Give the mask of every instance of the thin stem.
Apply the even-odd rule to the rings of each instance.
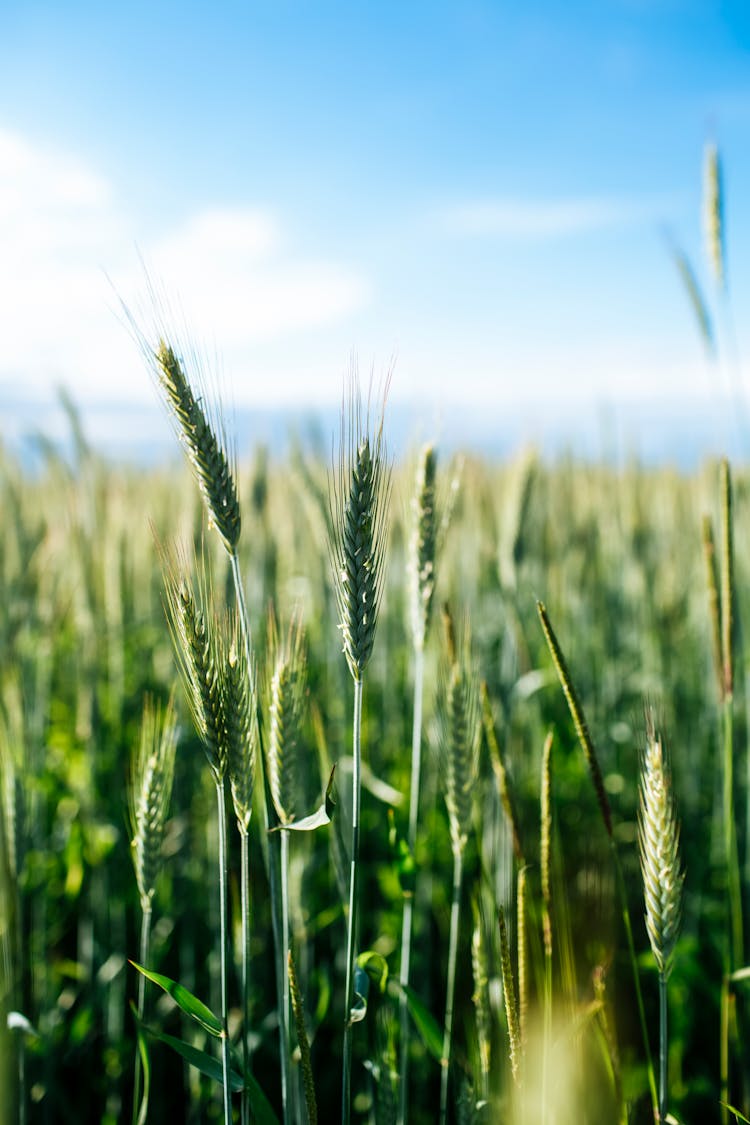
[[[287,968],[282,953],[280,906],[281,855],[281,841],[277,838],[283,833],[275,832],[269,833],[269,829],[276,826],[278,822],[268,782],[264,738],[263,716],[259,698],[256,692],[256,720],[264,799],[263,804],[264,822],[268,851],[268,872],[271,900],[271,915],[274,944],[277,1009],[280,1014],[284,1009],[284,983],[287,979]],[[231,567],[243,641],[248,668],[253,668],[251,632],[238,556],[235,550],[230,555]],[[284,1022],[279,1018],[281,1061],[281,1083],[282,1103],[286,1108],[290,1077],[290,1065],[289,1052],[284,1049]]]
[[[152,913],[150,902],[142,908],[139,955],[139,962],[144,968],[148,968]],[[133,1107],[132,1121],[134,1125],[141,1119],[140,1107],[142,1080],[142,1067],[140,1049],[136,1046]],[[139,1019],[143,1019],[145,1003],[145,985],[146,979],[143,974],[139,972],[138,976],[137,999],[137,1012]]]
[[[243,831],[240,836],[241,852],[241,895],[242,941],[241,984],[242,998],[243,1028],[242,1043],[243,1067],[246,1076],[250,1073],[249,1033],[250,1021],[250,992],[249,987],[250,903],[249,862],[249,834]],[[249,1101],[247,1089],[243,1087],[241,1098],[241,1125],[249,1125]]]
[[[734,788],[733,784],[734,762],[734,718],[733,695],[730,691],[725,697],[723,711],[724,761],[723,811],[725,858],[727,869],[728,891],[728,905],[730,921],[730,932],[729,965],[731,971],[742,965],[744,948],[741,883],[734,806]]]
[[[667,979],[665,973],[659,973],[659,1019],[660,1037],[659,1060],[659,1125],[664,1125],[667,1118],[667,1079],[668,1045],[667,1022],[668,1018],[667,999]]]
[[[645,1010],[641,988],[626,889],[621,863],[614,838],[610,836],[610,842],[614,865],[623,923],[625,931],[632,971],[642,1037],[646,1059],[647,1073],[654,1114],[658,1114],[658,1096],[655,1073],[649,1040]]]
[[[363,679],[361,675],[354,682],[353,735],[352,827],[346,967],[346,980],[345,993],[346,1001],[343,1054],[342,1101],[342,1124],[348,1125],[350,1117],[352,1048],[352,1030],[351,1013],[353,1002],[353,975],[357,922],[357,899],[359,836],[361,752],[361,724]]]
[[[442,1066],[441,1081],[440,1116],[441,1125],[447,1121],[448,1085],[451,1049],[454,999],[462,882],[462,852],[457,850],[454,854],[453,892],[451,913],[447,985],[444,1031],[441,1066]]]
[[[400,983],[402,987],[400,998],[400,1070],[399,1125],[406,1125],[408,1106],[409,1020],[407,997],[404,989],[409,985],[414,896],[414,889],[404,899],[401,946]],[[409,817],[407,842],[412,858],[416,852],[418,824],[418,812],[421,776],[421,758],[424,662],[424,647],[416,646],[414,652],[414,693]]]
[[[282,920],[281,931],[282,954],[286,965],[289,961],[290,939],[289,910],[289,832],[283,831],[279,834],[281,838],[281,916]],[[287,1057],[290,1053],[290,985],[288,971],[284,976],[283,991],[283,1003],[280,1020],[282,1041],[282,1050]],[[293,1085],[287,1086],[287,1096],[284,1102],[283,1113],[285,1125],[296,1119],[296,1115],[293,1110],[294,1094]],[[291,1081],[291,1070],[288,1077]]]
[[[216,781],[218,817],[219,843],[220,954],[221,980],[220,984],[222,1035],[222,1066],[224,1117],[225,1125],[232,1125],[230,1075],[230,1046],[228,1028],[228,987],[227,972],[228,897],[227,892],[228,875],[227,856],[227,829],[224,785],[222,781]]]

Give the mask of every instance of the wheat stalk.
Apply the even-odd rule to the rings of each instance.
[[[388,381],[384,390],[379,421],[371,432],[369,403],[365,414],[356,373],[353,369],[342,412],[338,468],[330,477],[330,547],[343,648],[354,683],[353,732],[352,826],[347,934],[344,1035],[342,1077],[342,1123],[348,1125],[351,1111],[351,1087],[353,976],[358,908],[357,899],[361,773],[361,728],[363,677],[372,652],[384,579],[387,520],[391,474],[386,455],[383,428]]]
[[[461,642],[457,642],[453,620],[448,608],[443,610],[448,666],[443,672],[440,694],[441,777],[448,818],[454,865],[442,1058],[440,1113],[440,1122],[447,1121],[448,1087],[452,1041],[454,999],[463,871],[463,855],[471,828],[473,809],[473,791],[476,775],[478,741],[477,698],[474,678],[468,662],[469,643],[468,624],[464,629]]]
[[[414,657],[414,690],[409,815],[407,845],[413,858],[416,852],[419,817],[419,799],[421,787],[422,723],[424,680],[424,648],[435,587],[435,570],[438,530],[435,493],[436,453],[432,444],[422,448],[417,470],[415,494],[412,501],[414,523],[410,543],[409,582],[412,638]],[[414,904],[414,894],[405,896],[402,924],[400,976],[400,1068],[399,1123],[405,1125],[408,1112],[409,1019],[406,989],[409,985]]]
[[[293,617],[286,637],[280,642],[274,615],[269,616],[269,646],[273,671],[270,684],[270,718],[267,748],[267,778],[274,806],[282,827],[289,824],[295,819],[298,810],[301,731],[306,692],[306,662],[303,630],[299,617]],[[289,876],[289,833],[282,830],[280,847],[281,901],[281,955],[290,965]],[[290,973],[282,984],[282,1006],[280,1029],[282,1057],[289,1060],[291,1051],[290,1028]],[[294,1102],[296,1092],[291,1083],[291,1068],[287,1067],[289,1073],[286,1079],[289,1098]]]

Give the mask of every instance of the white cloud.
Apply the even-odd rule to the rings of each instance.
[[[461,236],[492,236],[508,238],[541,239],[570,236],[589,231],[655,221],[664,213],[664,202],[645,202],[602,197],[590,197],[533,201],[510,198],[471,201],[442,208],[438,213],[438,222],[445,232]]]
[[[136,308],[147,284],[135,248],[140,228],[150,217],[133,215],[118,202],[115,187],[76,158],[0,128],[0,383],[47,396],[55,384],[64,383],[78,398],[147,398],[153,394],[146,371],[113,309],[118,305],[106,279],[111,276],[118,295]],[[139,246],[148,267],[200,340],[216,340],[228,370],[251,357],[256,343],[277,344],[295,332],[337,322],[367,302],[370,290],[357,270],[329,261],[303,258],[285,243],[281,220],[268,210],[250,207],[212,208],[188,217]]]

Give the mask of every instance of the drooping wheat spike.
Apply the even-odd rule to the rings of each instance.
[[[660,737],[655,730],[653,716],[649,713],[647,717],[647,742],[642,764],[640,784],[639,847],[646,908],[646,925],[652,950],[660,974],[667,978],[671,970],[681,919],[684,876],[680,859],[679,834],[670,774]]]
[[[384,560],[387,535],[387,511],[389,502],[391,474],[387,459],[383,429],[386,388],[379,420],[371,433],[369,403],[365,412],[355,372],[351,379],[347,400],[342,410],[342,431],[338,470],[332,474],[330,494],[331,520],[331,538],[330,547],[344,652],[353,678],[357,681],[361,679],[372,653],[385,572]]]
[[[521,1043],[519,1021],[510,947],[505,918],[503,910],[501,906],[498,911],[498,919],[500,942],[501,974],[502,978],[504,1002],[509,1039],[509,1051],[512,1075],[514,1083],[517,1087],[520,1085]]]
[[[219,639],[209,604],[210,585],[205,575],[199,583],[199,595],[194,589],[188,577],[185,562],[164,553],[165,606],[172,634],[177,661],[181,672],[194,725],[203,745],[209,765],[217,783],[224,778],[226,767],[226,744],[222,690],[223,657],[219,648]]]
[[[472,998],[474,1007],[481,1080],[481,1093],[484,1100],[489,1101],[489,1090],[491,1059],[492,1020],[489,1001],[489,979],[486,940],[479,896],[475,895],[472,899],[472,910],[474,923],[472,935],[472,971],[474,988]]]
[[[613,830],[611,809],[597,755],[581,705],[563,654],[543,603],[537,601],[537,610],[548,647],[572,717],[577,736],[587,762],[594,786],[596,797],[608,836],[613,839]]]
[[[223,707],[225,727],[227,766],[236,820],[240,833],[247,836],[251,818],[257,744],[255,672],[247,665],[246,652],[241,635],[241,628],[236,609],[232,619],[226,626],[227,642],[223,647],[225,652],[224,671],[222,680]]]
[[[414,645],[416,649],[423,649],[428,627],[435,587],[436,546],[438,526],[436,507],[436,478],[437,456],[433,445],[427,444],[422,449],[418,463],[415,494],[412,501],[414,521],[410,545],[409,567],[411,624]]]
[[[518,816],[503,757],[495,729],[492,707],[486,682],[482,681],[480,687],[482,722],[486,742],[489,750],[492,767],[497,781],[499,797],[511,831],[514,855],[519,864],[523,865],[524,860]]]
[[[304,645],[304,631],[298,617],[293,617],[285,640],[279,641],[275,621],[271,620],[269,630],[272,672],[269,695],[270,724],[267,747],[268,779],[275,808],[282,825],[289,824],[299,814],[301,729],[306,693],[306,659]]]
[[[234,470],[222,426],[212,419],[203,401],[200,379],[196,375],[194,382],[199,391],[197,396],[185,372],[184,364],[171,344],[161,337],[153,352],[153,363],[159,385],[176,422],[176,427],[195,475],[206,505],[210,520],[216,528],[228,553],[234,554],[240,536],[241,518]]]
[[[161,855],[165,824],[171,795],[177,739],[177,725],[172,699],[163,711],[148,698],[144,705],[140,740],[133,756],[128,796],[132,854],[138,891],[143,909],[149,909],[161,863]]]
[[[713,142],[706,144],[704,160],[704,194],[703,199],[704,229],[707,257],[717,288],[722,292],[726,287],[726,276],[723,182],[721,161],[718,146]]]

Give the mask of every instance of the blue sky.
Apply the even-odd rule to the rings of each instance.
[[[80,401],[150,401],[154,393],[137,351],[118,319],[113,289],[147,321],[141,255],[205,351],[217,361],[239,405],[336,401],[353,349],[365,369],[395,365],[392,395],[443,415],[456,403],[511,407],[573,400],[583,407],[716,393],[728,375],[707,363],[688,303],[662,237],[665,226],[688,253],[710,298],[701,227],[702,153],[707,139],[718,141],[725,167],[730,302],[740,355],[750,344],[743,327],[750,305],[750,17],[748,5],[675,0],[602,0],[598,3],[323,3],[165,4],[11,3],[0,1],[0,383],[44,400],[63,381]]]

